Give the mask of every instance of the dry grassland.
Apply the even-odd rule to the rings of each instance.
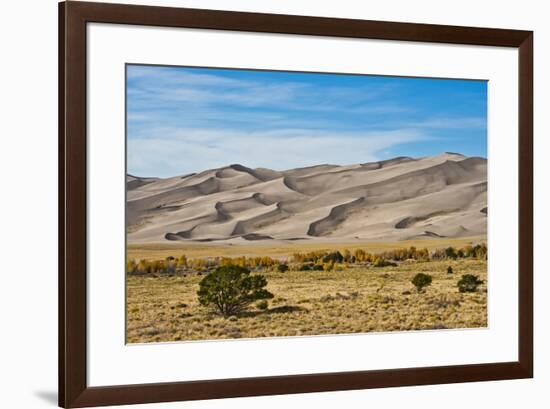
[[[259,310],[253,305],[243,314],[226,319],[199,304],[197,297],[198,283],[204,276],[199,274],[148,276],[127,276],[127,339],[129,343],[161,342],[191,340],[309,335],[487,327],[487,264],[485,260],[459,259],[423,262],[413,261],[400,263],[398,267],[348,267],[340,271],[289,271],[282,273],[270,271],[262,272],[268,280],[267,289],[274,294],[267,310]],[[139,246],[131,246],[128,257],[154,259],[176,254],[173,247],[154,246],[144,249]],[[456,284],[463,274],[476,274],[484,283],[475,293],[459,293]],[[417,293],[410,280],[419,271],[433,275],[433,282],[424,293]],[[459,246],[471,243],[471,239],[453,239],[451,244],[438,240],[430,242],[440,247],[450,244]],[[287,254],[288,249],[274,248],[268,253],[263,247],[260,254],[274,256]],[[413,243],[401,242],[400,246],[428,247],[430,240],[417,240]],[[187,249],[185,253],[192,257],[202,255],[210,246],[197,246],[192,254]],[[361,247],[370,251],[389,248],[362,243]],[[301,245],[299,249],[293,244],[291,252],[309,250]],[[447,274],[447,266],[452,266],[454,274]],[[235,255],[229,247],[228,253],[219,255]],[[246,254],[239,245],[239,254]],[[346,248],[353,249],[353,245],[345,244]],[[321,246],[314,249],[328,248]]]

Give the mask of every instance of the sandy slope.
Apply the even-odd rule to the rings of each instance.
[[[486,234],[487,180],[487,159],[446,153],[438,156],[416,159],[403,157],[380,162],[343,166],[323,165],[280,172],[262,168],[252,169],[237,165],[167,179],[127,177],[127,197],[128,243],[164,242],[168,240],[217,241],[240,243],[262,240],[323,240],[328,239],[357,240],[400,240],[424,237],[458,237]]]

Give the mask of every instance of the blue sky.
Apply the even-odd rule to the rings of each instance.
[[[127,159],[128,173],[139,176],[176,176],[237,163],[252,167],[265,167],[280,170],[323,163],[342,164],[362,163],[400,156],[418,157],[436,155],[446,151],[457,152],[470,156],[487,156],[487,83],[483,81],[455,80],[263,71],[127,65]]]

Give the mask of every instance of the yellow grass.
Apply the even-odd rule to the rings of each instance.
[[[128,260],[137,260],[141,259],[150,260],[164,259],[169,256],[178,257],[183,253],[189,258],[250,256],[269,256],[275,258],[285,258],[296,252],[323,251],[330,251],[348,249],[353,252],[354,249],[361,248],[369,252],[374,253],[413,246],[420,248],[426,247],[430,250],[437,248],[444,248],[450,246],[457,248],[486,241],[486,236],[474,236],[476,237],[424,239],[408,240],[393,242],[365,242],[357,241],[336,243],[324,242],[290,241],[279,242],[275,245],[270,241],[253,242],[249,245],[233,245],[213,243],[203,243],[175,242],[152,244],[129,244],[127,250]]]
[[[128,297],[127,304],[128,323],[127,332],[128,342],[133,343],[235,338],[357,333],[453,328],[478,328],[487,326],[487,262],[483,260],[461,259],[455,261],[403,262],[397,267],[348,267],[341,271],[310,271],[264,272],[268,282],[267,289],[275,295],[265,312],[253,307],[239,316],[226,319],[199,305],[197,298],[198,283],[204,276],[193,273],[182,276],[127,276]],[[456,284],[462,274],[476,274],[485,282],[475,293],[459,293]],[[418,271],[433,275],[433,284],[423,293],[417,293],[410,281]],[[175,255],[180,252],[160,246],[146,248],[148,256],[159,258],[165,255]],[[280,255],[280,248],[266,254],[265,248],[261,255]],[[413,245],[428,246],[416,240],[415,244],[402,242],[401,247]],[[453,275],[446,272],[449,265],[454,269]],[[197,256],[203,250],[196,248],[193,256]],[[144,255],[134,248],[134,255]],[[462,245],[456,240],[452,242],[456,246]],[[438,247],[446,246],[437,240]],[[297,251],[296,246],[292,246],[292,252]],[[353,245],[345,245],[352,250]],[[376,249],[368,245],[369,250]]]

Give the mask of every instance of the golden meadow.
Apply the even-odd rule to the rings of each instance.
[[[133,343],[242,338],[446,329],[487,327],[487,248],[484,242],[472,242],[461,247],[449,246],[440,248],[416,247],[389,249],[375,252],[366,247],[323,249],[308,249],[283,256],[253,255],[193,257],[183,253],[166,256],[162,259],[144,258],[129,258],[127,268],[127,341]],[[225,316],[212,305],[201,303],[198,294],[205,277],[231,266],[236,266],[250,272],[250,276],[262,276],[266,281],[265,289],[272,297],[255,301],[251,299],[235,314]],[[473,290],[463,291],[459,284],[465,275],[478,278]],[[417,275],[429,277],[429,283],[419,289],[413,282]],[[265,251],[256,247],[256,253]]]

